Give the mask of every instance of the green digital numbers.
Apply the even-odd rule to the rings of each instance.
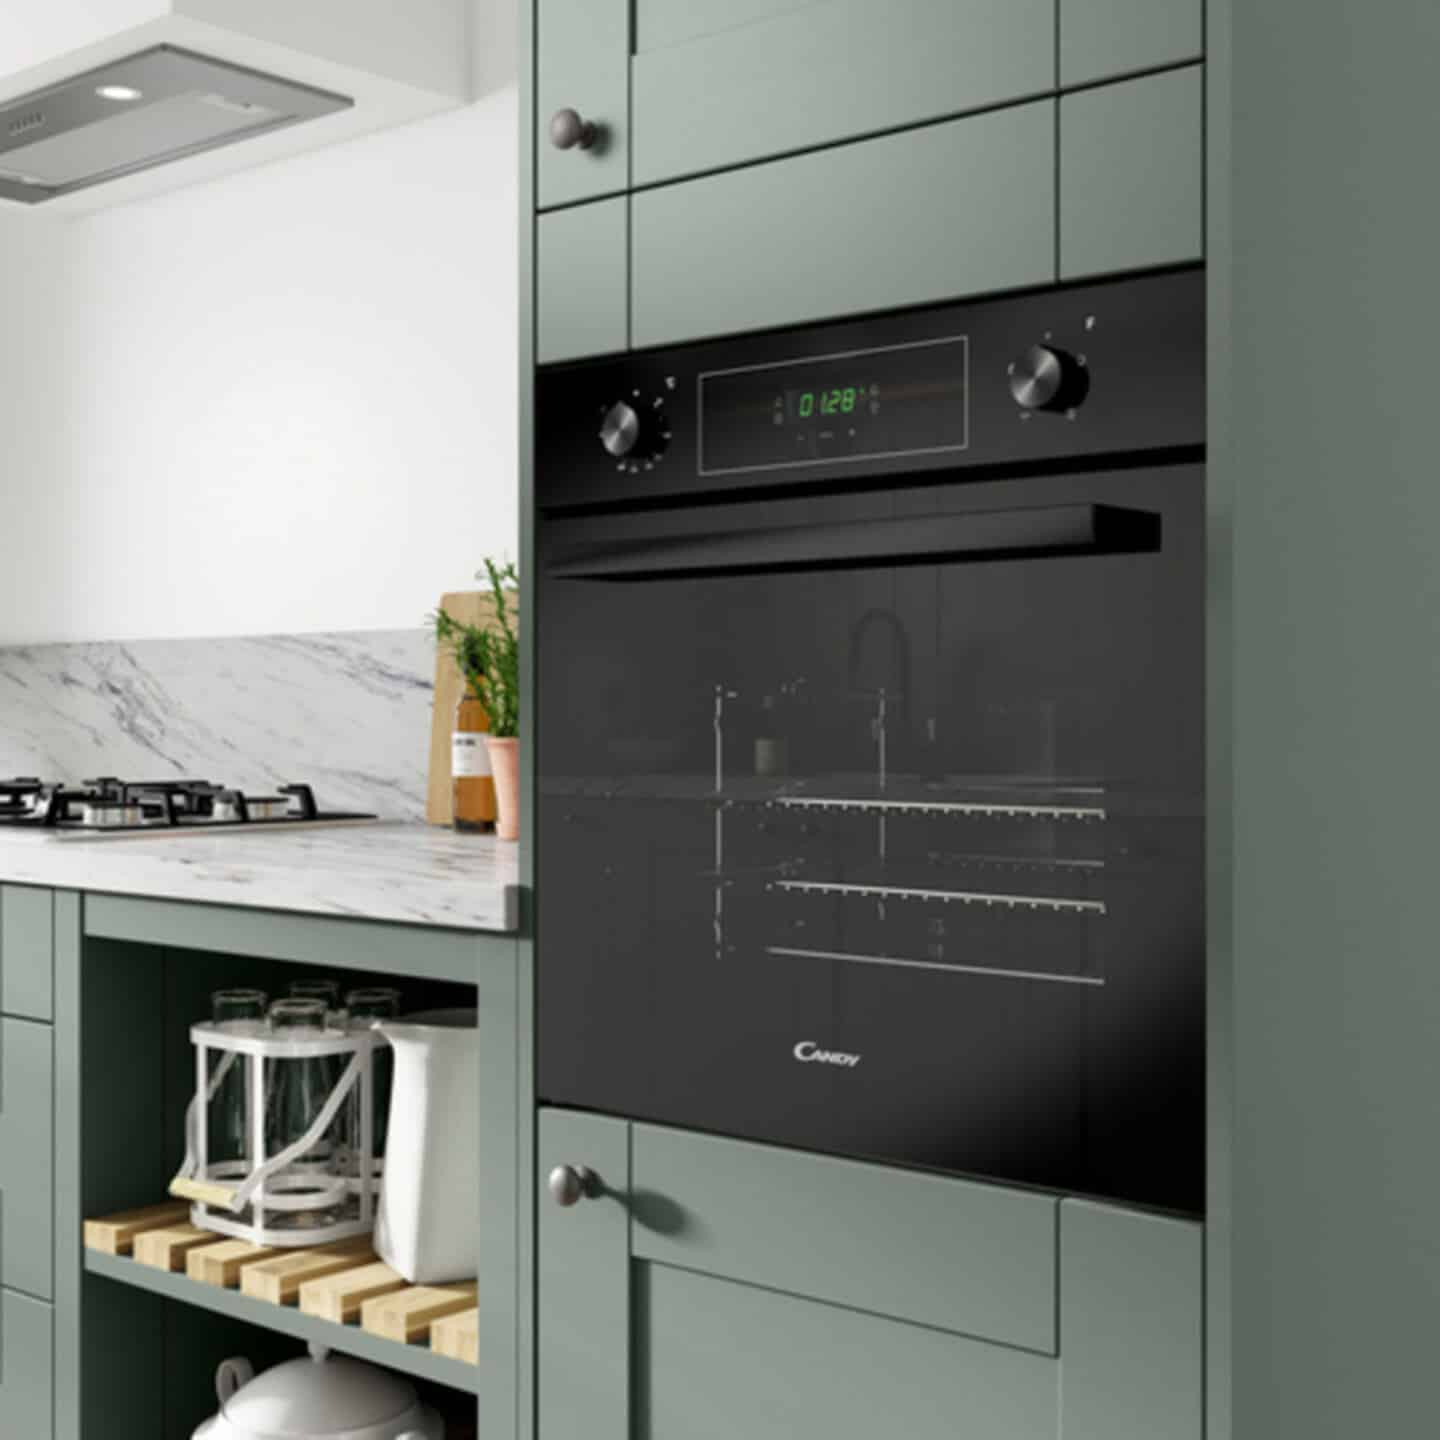
[[[805,391],[798,394],[795,411],[800,419],[809,419],[818,414],[822,416],[850,415],[854,414],[865,391],[864,387],[846,387],[820,391]]]

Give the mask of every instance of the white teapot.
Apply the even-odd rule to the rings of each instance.
[[[234,1358],[222,1362],[215,1377],[220,1411],[194,1431],[194,1440],[444,1440],[445,1426],[437,1413],[421,1404],[412,1385],[399,1377],[351,1358],[335,1357],[323,1346],[312,1345],[310,1359],[298,1359],[275,1367],[257,1377],[248,1359]]]

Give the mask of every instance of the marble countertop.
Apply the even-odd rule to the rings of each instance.
[[[107,837],[59,835],[41,830],[0,830],[0,880],[79,890],[473,930],[512,932],[518,925],[518,847],[486,836],[467,836],[417,823],[396,822],[278,832],[173,833]]]

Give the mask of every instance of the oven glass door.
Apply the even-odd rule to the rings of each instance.
[[[1198,1212],[1203,1194],[1202,479],[1199,467],[1180,467],[546,522],[541,529],[538,882],[545,900],[539,943],[539,1080],[544,1099],[752,1138]]]

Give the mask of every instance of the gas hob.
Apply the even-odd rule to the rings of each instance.
[[[257,794],[200,780],[130,781],[104,776],[76,784],[43,781],[37,777],[0,778],[0,828],[21,828],[69,834],[123,835],[128,834],[171,834],[233,830],[257,831],[371,822],[378,818],[368,813],[322,810],[310,784],[281,785],[274,794]]]

